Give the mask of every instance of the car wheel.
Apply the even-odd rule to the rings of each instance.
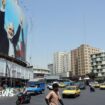
[[[31,95],[27,96],[30,98],[28,99],[31,99]]]
[[[78,95],[74,94],[74,98]]]
[[[41,94],[44,92],[40,91],[40,95]]]
[[[18,99],[16,102],[16,105],[20,105],[21,103]]]
[[[35,92],[34,91],[34,95],[37,95],[39,93]]]
[[[80,96],[80,93],[77,95]]]
[[[62,95],[62,98],[65,98],[65,95]]]
[[[28,103],[30,103],[30,100],[28,100]]]

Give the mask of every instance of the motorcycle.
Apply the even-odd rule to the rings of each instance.
[[[18,97],[16,101],[16,105],[18,105],[26,103],[30,103],[31,98],[30,94],[26,94],[20,93],[17,95]]]
[[[90,92],[95,92],[95,88],[94,87],[90,85]]]

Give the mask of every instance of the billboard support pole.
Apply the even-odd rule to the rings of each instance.
[[[8,73],[8,69],[7,65],[8,67],[7,63],[7,59],[6,61],[6,66],[5,77],[5,84],[7,87],[7,83]]]

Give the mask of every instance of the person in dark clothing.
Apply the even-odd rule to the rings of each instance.
[[[10,23],[6,31],[5,27],[4,29],[5,21],[5,10],[6,0],[2,0],[0,12],[0,53],[3,54],[11,56],[14,56],[15,58],[16,54],[16,47],[19,40],[21,30],[22,26],[22,20],[20,23],[16,32],[16,34],[14,34],[14,27],[12,23]]]
[[[91,92],[95,92],[95,88],[90,84],[89,83],[90,91]]]

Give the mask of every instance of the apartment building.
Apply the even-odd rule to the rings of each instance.
[[[91,66],[92,68],[91,69],[93,73],[96,73],[94,74],[98,77],[105,76],[105,52],[101,52],[103,53],[92,54],[91,57]]]
[[[53,75],[54,74],[53,71],[53,64],[48,64],[48,69],[49,69],[51,74]]]
[[[78,50],[76,49],[72,50],[71,51],[71,67],[72,75],[78,75],[78,61],[77,63],[78,59],[77,61],[78,55]]]
[[[69,71],[71,71],[71,55],[69,51],[69,53],[65,52],[58,52],[54,53],[54,68],[53,66],[54,70],[53,68],[54,72],[55,75],[59,75],[63,77],[69,77]]]
[[[79,45],[81,46],[76,49],[72,50],[71,51],[71,65],[72,75],[77,76],[78,75],[79,76],[83,76],[89,73],[90,73],[91,69],[91,59],[90,55],[93,54],[99,53],[101,50],[97,48],[95,48],[91,46],[85,44],[81,44],[83,45]]]

